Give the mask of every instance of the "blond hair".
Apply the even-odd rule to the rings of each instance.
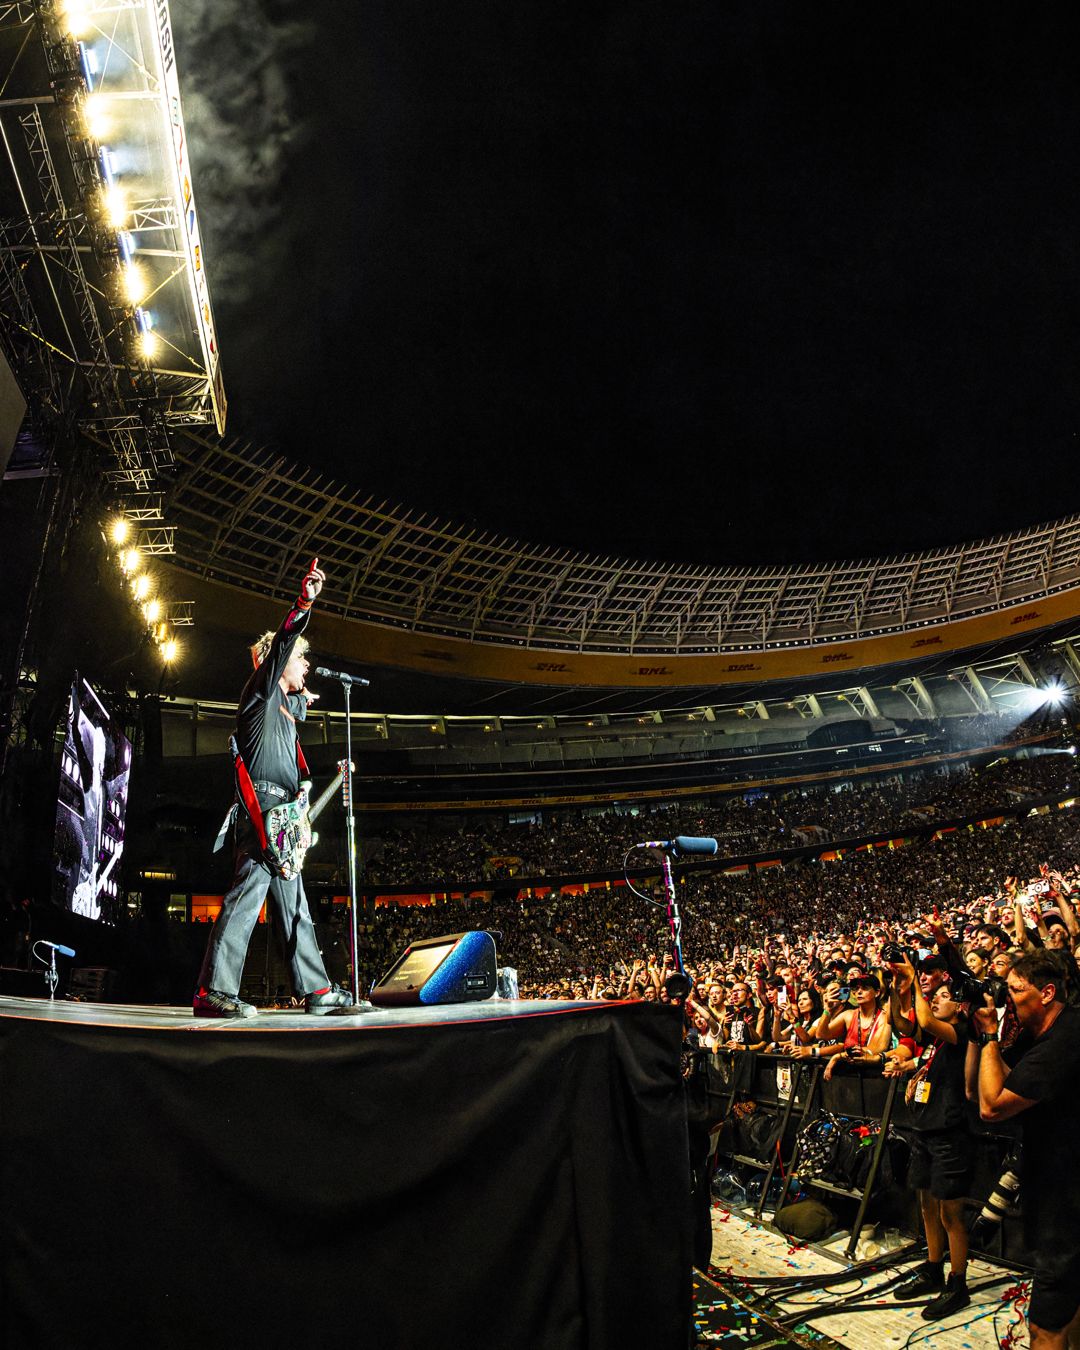
[[[267,630],[249,647],[254,667],[258,668],[265,660],[270,650],[273,640],[276,635],[275,631]],[[309,650],[309,642],[304,636],[297,636],[293,648],[293,654],[302,656]]]

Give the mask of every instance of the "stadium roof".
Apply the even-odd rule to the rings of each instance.
[[[175,586],[194,589],[200,610],[225,625],[229,611],[250,616],[257,597],[273,598],[275,608],[293,595],[298,574],[312,554],[321,557],[329,575],[320,607],[320,644],[366,667],[389,667],[437,676],[549,686],[662,688],[748,685],[894,665],[1007,641],[1014,643],[1080,616],[1080,516],[988,540],[900,557],[783,568],[713,568],[618,559],[532,545],[388,506],[273,453],[187,431],[175,439],[180,476],[168,506],[176,527]],[[241,607],[232,587],[249,595]]]

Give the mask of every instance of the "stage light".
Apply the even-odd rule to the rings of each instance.
[[[179,651],[179,646],[175,639],[170,639],[162,645],[162,655],[166,664],[170,664],[177,659]]]
[[[145,605],[144,614],[148,624],[152,626],[157,624],[161,617],[162,609],[161,603],[157,598],[153,598]]]
[[[90,17],[90,7],[85,0],[64,0],[61,8],[65,27],[70,36],[77,38],[89,32],[92,25]]]
[[[107,138],[112,125],[105,97],[99,93],[88,95],[83,106],[83,116],[90,135],[99,142]]]
[[[1055,683],[1047,687],[1045,691],[1047,702],[1054,706],[1060,705],[1063,701],[1065,696],[1065,692],[1061,685]]]
[[[122,553],[120,557],[120,564],[123,571],[128,574],[134,573],[137,569],[141,560],[141,556],[138,548],[131,548]]]
[[[125,543],[129,536],[130,532],[130,525],[127,519],[122,516],[118,516],[112,523],[110,529],[110,535],[112,542],[119,546]]]
[[[133,579],[132,586],[133,592],[136,600],[140,602],[147,599],[150,591],[151,581],[148,574],[143,573]]]
[[[116,183],[112,183],[107,186],[102,195],[103,207],[109,224],[116,229],[122,229],[127,224],[129,213],[129,207],[127,194],[124,188]]]
[[[145,270],[138,263],[130,262],[122,269],[122,282],[125,296],[129,304],[137,307],[146,296],[149,286]]]
[[[145,330],[138,334],[137,344],[140,355],[145,359],[150,360],[156,355],[159,349],[159,340],[151,330]]]

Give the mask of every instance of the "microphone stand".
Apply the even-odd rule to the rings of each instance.
[[[681,932],[682,924],[672,872],[670,852],[665,848],[661,857],[663,882],[667,901],[668,919],[671,932],[673,956],[675,967],[673,974],[688,984],[688,978],[685,973],[681,941]],[[675,992],[669,989],[669,994]]]
[[[43,973],[45,983],[49,990],[49,1001],[55,1001],[55,992],[58,985],[59,975],[56,963],[56,947],[52,944],[43,944],[41,940],[34,943],[31,949],[31,959],[38,959],[45,965],[45,961],[36,950],[39,945],[49,945],[49,964]]]
[[[344,692],[346,719],[346,750],[342,776],[343,803],[346,813],[349,888],[351,979],[351,997],[354,1005],[360,1005],[357,915],[357,853],[352,785],[353,770],[351,756],[351,688],[353,683],[368,683],[337,672],[334,677],[340,681]]]

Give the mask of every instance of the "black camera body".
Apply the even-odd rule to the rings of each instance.
[[[902,962],[905,958],[915,964],[917,957],[916,949],[902,946],[899,942],[890,941],[881,948],[881,960],[885,962]]]
[[[1005,980],[995,976],[980,980],[968,971],[953,977],[950,983],[950,988],[953,998],[959,1002],[966,1002],[977,1007],[983,1006],[985,995],[990,994],[996,1008],[1003,1008],[1008,1000],[1008,986]]]

